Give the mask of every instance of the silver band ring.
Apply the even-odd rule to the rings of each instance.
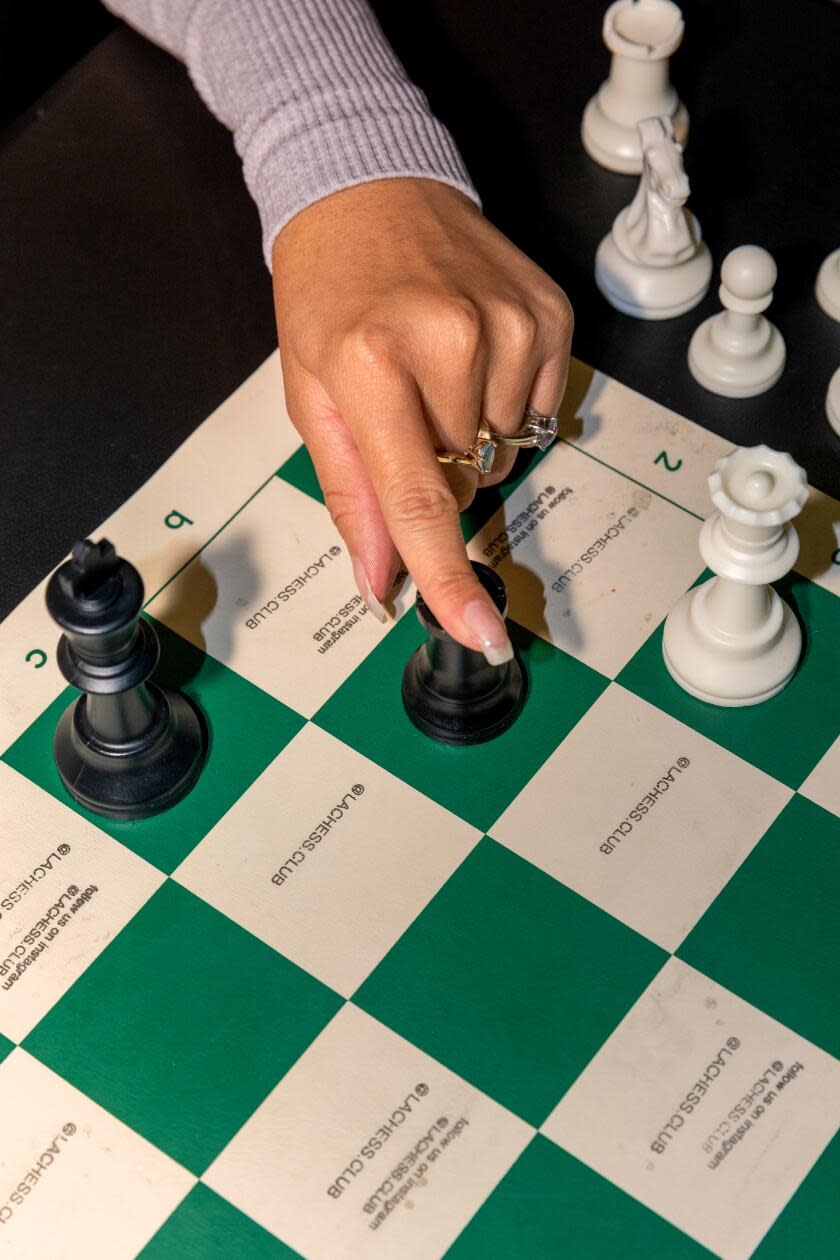
[[[558,423],[556,416],[544,415],[529,407],[526,411],[523,426],[513,434],[506,435],[497,432],[484,422],[480,425],[475,441],[462,452],[450,451],[438,452],[438,462],[455,464],[472,468],[482,474],[488,474],[492,469],[498,445],[522,448],[537,448],[546,451],[557,437]]]
[[[526,411],[524,425],[515,433],[508,435],[498,433],[485,424],[479,431],[479,437],[484,437],[498,444],[522,448],[538,448],[543,451],[548,449],[557,436],[558,422],[556,416],[544,415],[529,407]]]

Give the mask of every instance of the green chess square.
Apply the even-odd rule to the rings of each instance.
[[[410,721],[402,706],[401,683],[405,663],[426,636],[414,613],[407,614],[315,715],[316,723],[483,832],[490,827],[606,687],[609,681],[592,669],[510,621],[510,635],[529,676],[528,692],[522,713],[512,727],[493,741],[469,747],[443,746],[420,732]]]
[[[10,1041],[0,1034],[0,1062],[2,1062],[14,1048],[14,1044]]]
[[[840,1054],[840,967],[837,948],[838,906],[840,902],[840,819],[799,795],[794,796],[676,952],[684,961],[834,1055]]]
[[[617,677],[619,683],[792,788],[799,788],[840,732],[836,705],[831,702],[840,686],[837,649],[840,642],[840,601],[837,596],[795,573],[775,585],[780,595],[790,604],[804,626],[804,650],[797,673],[783,691],[768,701],[739,709],[712,705],[687,694],[669,675],[662,656],[662,627],[652,634]]]
[[[62,711],[80,694],[69,686],[4,754],[3,760],[108,834],[167,874],[172,871],[230,808],[305,723],[299,715],[162,624],[151,618],[160,639],[161,658],[153,679],[180,688],[195,701],[204,718],[209,734],[208,752],[197,784],[181,802],[153,818],[128,822],[108,819],[85,810],[70,797],[59,778],[53,756],[53,734]]]
[[[167,881],[26,1038],[25,1049],[193,1172],[200,1174],[331,1018],[343,1001],[335,993],[177,884]]]
[[[198,1183],[142,1251],[137,1260],[300,1260],[299,1255],[202,1183]]]
[[[306,446],[301,445],[286,461],[277,472],[277,476],[292,485],[299,490],[323,504],[325,500],[312,459]]]
[[[355,1003],[530,1123],[539,1126],[664,963],[667,953],[490,838],[483,838],[353,997]]]
[[[802,1260],[836,1256],[838,1248],[837,1188],[840,1184],[840,1134],[829,1145],[768,1232],[750,1260]]]
[[[551,1257],[594,1260],[614,1260],[618,1258],[654,1257],[658,1260],[702,1260],[712,1253],[543,1136],[537,1135],[447,1252],[447,1260],[489,1260],[492,1256],[511,1260],[547,1260]]]

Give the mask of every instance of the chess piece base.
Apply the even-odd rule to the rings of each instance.
[[[827,393],[825,408],[828,421],[835,433],[840,437],[840,368],[837,368],[830,381]]]
[[[722,318],[719,313],[708,318],[695,330],[689,346],[688,365],[692,375],[699,384],[711,392],[724,397],[742,398],[755,396],[767,391],[779,380],[785,367],[786,355],[785,343],[777,328],[770,321],[765,321],[765,333],[758,345],[749,353],[730,351],[715,335],[716,322]]]
[[[771,587],[768,617],[759,630],[734,642],[714,633],[705,614],[706,599],[717,579],[713,578],[682,596],[666,619],[662,646],[664,662],[670,674],[682,689],[700,700],[721,707],[745,707],[766,701],[781,691],[791,679],[797,667],[802,647],[801,629],[791,610]]]
[[[423,681],[425,644],[420,646],[410,657],[404,669],[402,684],[402,699],[405,710],[412,723],[424,734],[438,742],[461,746],[473,745],[495,739],[511,726],[518,716],[525,700],[526,686],[524,671],[515,658],[500,669],[498,686],[489,694],[472,699],[468,702],[451,699],[432,692]]]
[[[601,294],[620,312],[640,319],[659,320],[676,317],[694,308],[703,298],[708,290],[712,272],[712,259],[707,245],[701,240],[695,254],[686,260],[668,267],[656,267],[630,261],[618,248],[609,232],[598,246],[595,263],[595,279]]]
[[[581,137],[584,148],[591,158],[606,169],[625,174],[640,174],[643,167],[642,156],[637,128],[638,118],[622,124],[604,112],[598,93],[587,103],[582,120]],[[684,145],[687,141],[689,126],[689,116],[685,107],[680,101],[671,116],[675,140]],[[670,112],[652,108],[647,116]]]
[[[113,746],[95,735],[87,720],[88,695],[82,695],[67,708],[59,720],[55,733],[54,751],[57,768],[65,788],[76,801],[91,812],[117,820],[129,820],[145,818],[168,809],[184,797],[195,784],[203,760],[204,738],[198,713],[185,695],[148,683],[145,688],[154,705],[154,719],[144,735],[132,741]]]
[[[836,321],[840,321],[840,248],[830,254],[821,265],[818,275],[815,290],[816,299],[824,312]]]

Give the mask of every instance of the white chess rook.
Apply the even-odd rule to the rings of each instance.
[[[634,200],[617,215],[610,232],[600,241],[595,260],[595,281],[601,292],[616,309],[635,318],[660,320],[675,317],[693,308],[706,295],[712,274],[712,261],[696,218],[684,206],[691,190],[682,163],[682,147],[675,139],[669,116],[641,119],[637,129],[643,156],[643,171]]]
[[[771,255],[758,245],[744,245],[733,250],[725,257],[721,270],[720,300],[725,309],[701,323],[693,335],[689,346],[688,367],[698,383],[711,392],[726,397],[744,398],[762,394],[778,381],[784,369],[786,357],[785,344],[780,332],[763,314],[772,301],[777,274],[776,265]]]
[[[840,247],[826,257],[820,268],[817,279],[815,292],[818,303],[826,314],[835,320],[840,321]]]
[[[609,76],[585,108],[582,124],[582,142],[590,156],[607,169],[636,175],[642,171],[642,154],[636,125],[644,118],[667,116],[671,118],[677,140],[684,145],[688,134],[688,115],[669,79],[669,58],[682,42],[684,24],[681,11],[671,0],[618,0],[607,9],[603,24],[603,39],[612,56]]]
[[[808,494],[804,471],[786,454],[762,446],[738,449],[720,461],[708,482],[715,510],[702,526],[699,542],[702,559],[717,576],[686,593],[669,614],[664,627],[663,656],[672,678],[691,695],[718,706],[738,707],[761,703],[780,692],[795,673],[801,651],[801,631],[792,611],[769,584],[787,574],[799,553],[799,539],[790,521],[802,510]]]

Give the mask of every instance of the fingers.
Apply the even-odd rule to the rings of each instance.
[[[496,309],[496,332],[498,347],[485,395],[484,414],[495,431],[505,434],[513,433],[521,426],[528,406],[545,415],[556,415],[565,392],[573,326],[572,310],[562,290],[554,286],[549,297],[542,302],[539,318],[524,306],[506,302]],[[517,450],[502,446],[497,451],[492,473],[480,477],[479,488],[494,486],[504,480],[515,464]]]
[[[440,466],[447,484],[455,500],[458,511],[464,511],[472,502],[481,480],[477,471],[461,465],[443,464]]]
[[[504,481],[514,467],[518,454],[517,449],[508,447],[498,446],[496,453],[492,472],[479,476],[477,489],[480,490],[494,486]]]
[[[571,311],[562,292],[550,285],[551,299],[533,303],[494,300],[480,319],[475,306],[465,300],[448,301],[415,325],[412,353],[407,357],[399,336],[380,326],[358,327],[343,338],[324,385],[297,364],[285,366],[289,410],[310,451],[330,511],[350,551],[359,589],[374,614],[386,619],[381,605],[402,557],[432,611],[449,634],[499,664],[512,654],[503,619],[475,576],[465,552],[457,514],[471,502],[480,479],[471,469],[438,463],[436,449],[464,450],[474,441],[481,420],[503,434],[520,428],[527,405],[550,415],[559,405],[565,385],[572,324]],[[516,451],[499,446],[493,473],[481,479],[481,485],[494,485],[510,472]]]
[[[513,433],[521,426],[534,378],[545,356],[540,324],[536,314],[521,302],[505,301],[496,304],[493,313],[493,353],[482,405],[483,417],[493,430],[505,434]]]
[[[458,505],[432,447],[418,388],[410,375],[393,362],[372,364],[369,358],[366,372],[342,372],[344,387],[338,402],[369,471],[389,533],[428,605],[446,631],[464,645],[484,653],[490,663],[499,664],[513,656],[503,618],[478,581],[467,558],[460,528]]]
[[[358,589],[370,611],[383,623],[389,619],[383,601],[393,585],[400,562],[364,462],[345,422],[321,385],[302,369],[293,365],[284,365],[284,378],[288,410],[311,455],[327,507],[348,549]]]
[[[564,293],[558,287],[545,328],[544,351],[541,363],[534,377],[527,404],[543,415],[556,415],[564,395],[568,377],[570,352],[574,323],[573,311]]]

